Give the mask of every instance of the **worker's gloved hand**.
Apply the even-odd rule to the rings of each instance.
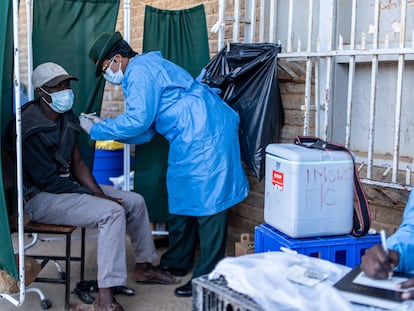
[[[90,134],[90,131],[93,125],[95,125],[95,122],[89,118],[86,117],[81,115],[79,118],[80,124],[80,125],[84,131],[88,134]]]
[[[104,120],[97,116],[93,113],[89,114],[81,113],[81,117],[84,117],[89,119],[93,121],[95,123],[93,124],[100,123],[104,123]]]

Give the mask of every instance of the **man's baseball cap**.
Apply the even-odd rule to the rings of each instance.
[[[68,73],[64,68],[57,64],[52,62],[46,62],[36,67],[33,73],[31,78],[34,89],[44,86],[44,85],[48,87],[53,87],[66,80],[74,80],[79,81],[76,77],[68,74]]]

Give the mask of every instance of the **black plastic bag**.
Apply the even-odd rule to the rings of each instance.
[[[240,126],[240,134],[241,156],[243,161],[256,177],[260,180],[264,177],[265,149],[268,144],[279,141],[281,129],[284,122],[284,114],[277,76],[277,55],[281,50],[281,46],[277,44],[265,43],[232,43],[220,51],[207,65],[202,81],[210,86],[221,90],[220,96],[234,109],[239,113],[241,121]]]

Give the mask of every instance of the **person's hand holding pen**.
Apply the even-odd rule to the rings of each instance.
[[[382,245],[378,244],[369,249],[367,249],[361,259],[361,268],[367,276],[376,279],[386,279],[393,275],[394,268],[398,266],[399,262],[400,256],[399,252],[393,250],[389,250],[386,245],[386,240],[385,233],[386,232],[382,231],[381,235],[382,241]]]
[[[400,257],[400,253],[396,251],[388,249],[387,246],[385,233],[382,229],[381,234],[381,244],[382,245],[378,244],[367,250],[362,258],[360,267],[365,274],[370,277],[376,279],[386,279],[392,276],[394,271],[398,265]],[[398,284],[397,285],[397,289],[406,289],[414,287],[414,278],[412,278]],[[414,290],[409,290],[401,294],[401,298],[404,300],[414,299]]]

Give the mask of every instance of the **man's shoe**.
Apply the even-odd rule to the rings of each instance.
[[[171,275],[169,272],[156,268],[150,263],[136,263],[136,266],[134,276],[135,281],[146,284],[165,284],[167,285],[172,284],[176,284],[180,282],[180,280]]]
[[[187,273],[187,271],[183,269],[178,269],[172,268],[168,266],[161,266],[161,265],[157,267],[163,271],[166,271],[170,273],[171,275],[175,276],[179,276],[181,277],[186,275]]]
[[[97,280],[89,280],[87,281],[81,281],[76,284],[76,288],[83,292],[98,292],[99,288],[98,285]]]
[[[192,295],[192,287],[191,280],[184,285],[180,287],[176,288],[174,292],[175,296],[182,297],[191,297]]]
[[[135,290],[132,288],[131,288],[124,286],[113,286],[111,288],[113,295],[117,295],[122,294],[122,295],[131,296],[135,295]]]
[[[80,300],[84,303],[87,304],[91,304],[94,302],[95,298],[87,291],[83,291],[81,290],[77,287],[75,287],[72,293],[77,295]]]

